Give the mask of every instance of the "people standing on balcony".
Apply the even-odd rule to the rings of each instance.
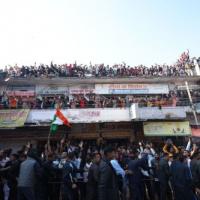
[[[65,109],[68,108],[120,108],[129,107],[133,103],[138,103],[139,107],[160,107],[160,108],[170,106],[174,107],[177,106],[186,106],[190,105],[190,104],[186,91],[179,91],[170,91],[170,94],[154,95],[105,95],[89,94],[85,95],[81,94],[75,95],[44,95],[40,95],[31,97],[23,96],[7,96],[5,93],[0,96],[0,109],[5,109],[10,108],[15,109],[15,108],[44,109],[53,109],[59,104],[61,108]],[[194,103],[200,102],[200,93],[198,89],[191,91],[192,98]]]
[[[16,109],[17,107],[17,98],[13,96],[12,95],[9,99],[9,107],[12,109]]]
[[[86,105],[84,104],[86,104],[84,98],[80,98],[79,104],[80,106],[80,108],[85,108]]]

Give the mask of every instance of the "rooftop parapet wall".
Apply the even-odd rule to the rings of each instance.
[[[68,84],[66,85],[83,84],[102,84],[123,83],[155,83],[182,84],[186,81],[188,81],[188,83],[198,83],[200,80],[200,76],[195,76],[191,77],[148,77],[144,78],[139,77],[119,78],[81,78],[83,79],[77,78],[28,78],[20,78],[14,79],[16,78],[10,78],[10,79],[6,81],[2,80],[0,81],[0,85],[21,85],[28,84],[37,85],[35,84],[44,85],[58,85],[62,86]]]

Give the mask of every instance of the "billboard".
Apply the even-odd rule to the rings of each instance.
[[[190,126],[188,121],[183,121],[185,122],[145,122],[143,123],[144,133],[145,136],[186,136],[191,135],[191,131]]]
[[[95,87],[95,93],[98,94],[167,94],[169,93],[169,89],[167,84],[96,84]]]
[[[33,91],[8,91],[5,93],[9,96],[23,96],[30,97],[35,96],[35,92]]]
[[[35,86],[30,85],[30,86],[28,85],[27,87],[26,85],[22,86],[15,86],[11,85],[13,86],[8,86],[6,89],[6,94],[9,96],[29,96],[27,97],[35,96]]]
[[[162,109],[160,109],[157,107],[141,107],[143,108],[139,108],[137,114],[137,118],[141,120],[160,119],[166,119],[170,120],[177,119],[185,119],[186,117],[186,112],[183,107],[162,107]]]
[[[88,94],[95,93],[95,88],[93,83],[93,85],[85,84],[81,84],[83,85],[78,85],[70,86],[69,89],[69,93],[72,94]]]
[[[27,118],[29,113],[29,109],[14,109],[12,110],[0,110],[0,128],[12,128],[19,127],[23,126]]]
[[[113,122],[130,121],[130,117],[129,108],[119,109],[121,108],[106,108],[102,109],[100,108],[92,109],[94,108],[90,108],[86,109],[68,109],[62,110],[63,114],[68,118],[71,123],[86,123]],[[26,122],[29,123],[38,123],[36,124],[43,123],[50,123],[52,120],[54,116],[55,112],[55,110],[31,110]]]
[[[43,95],[53,95],[66,94],[64,95],[73,94],[87,94],[94,93],[94,85],[84,84],[79,84],[81,85],[66,86],[68,85],[64,86],[46,85],[41,85],[36,86],[36,94]]]
[[[39,95],[55,95],[64,94],[68,94],[69,92],[69,90],[67,86],[59,86],[51,85],[53,86],[49,85],[37,85],[36,88],[36,94]]]

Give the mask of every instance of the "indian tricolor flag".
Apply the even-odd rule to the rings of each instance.
[[[51,134],[55,134],[57,132],[58,126],[59,125],[65,125],[69,127],[71,127],[71,126],[68,120],[61,111],[60,109],[56,109],[56,112],[54,116],[53,120],[51,124],[50,131]]]

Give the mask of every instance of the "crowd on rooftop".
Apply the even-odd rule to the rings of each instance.
[[[200,59],[191,59],[189,55],[189,51],[182,53],[180,57],[175,64],[171,65],[163,64],[156,64],[149,67],[142,65],[135,66],[131,66],[125,63],[117,64],[112,66],[103,64],[94,64],[90,63],[89,65],[77,64],[76,62],[73,64],[61,64],[63,65],[54,64],[52,61],[50,65],[41,64],[36,66],[36,62],[33,66],[27,66],[25,65],[20,67],[16,64],[15,66],[6,66],[4,71],[7,75],[7,77],[18,78],[42,78],[65,77],[73,77],[84,78],[95,77],[99,78],[104,77],[147,77],[167,77],[176,76],[174,77],[181,76],[191,76],[195,75],[195,66],[196,62],[200,63]]]
[[[151,142],[117,142],[111,143],[100,136],[97,140],[92,142],[74,141],[64,138],[56,144],[47,144],[43,146],[35,146],[29,143],[17,151],[12,152],[12,149],[2,149],[0,152],[0,198],[6,200],[79,200],[77,199],[86,200],[198,200],[200,192],[200,155],[199,146],[190,139],[177,145],[170,139],[166,139],[165,144],[159,144],[155,145]]]

